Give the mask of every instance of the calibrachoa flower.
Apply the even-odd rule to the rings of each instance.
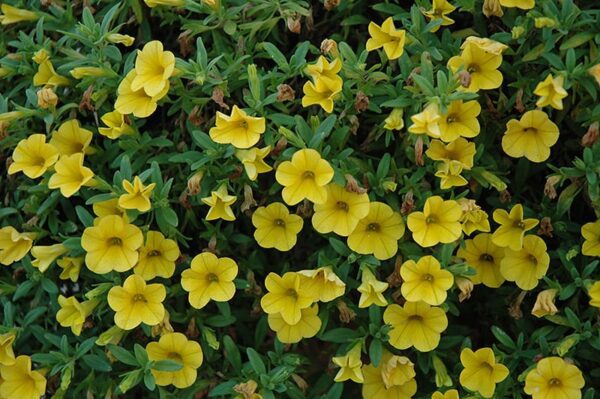
[[[185,4],[185,0],[144,0],[145,3],[148,7],[153,8],[157,6],[176,7],[180,7],[184,5]]]
[[[384,352],[381,359],[380,363],[377,368],[372,364],[367,364],[362,367],[362,372],[364,376],[364,381],[362,387],[362,395],[363,399],[370,399],[374,398],[381,399],[410,399],[417,391],[417,386],[415,378],[414,365],[406,358],[393,355],[388,352]],[[406,378],[411,375],[413,377]]]
[[[342,79],[338,74],[342,68],[342,64],[341,59],[337,58],[330,62],[324,56],[320,56],[314,64],[307,65],[305,70],[307,74],[311,76],[315,82],[321,82],[331,88],[340,88],[341,90]]]
[[[457,256],[464,259],[467,264],[475,269],[475,275],[469,277],[474,284],[483,284],[494,289],[500,287],[505,280],[500,271],[500,266],[501,262],[504,257],[504,249],[498,246],[493,243],[491,234],[481,233],[474,237],[473,239],[465,240],[465,246],[458,249]]]
[[[166,288],[161,284],[151,284],[147,285],[143,278],[135,274],[130,276],[124,281],[123,286],[113,286],[108,293],[108,303],[111,309],[115,311],[114,320],[116,325],[120,328],[125,330],[129,330],[133,329],[142,323],[151,326],[159,324],[164,319],[165,309],[162,303],[166,296]]]
[[[311,292],[318,292],[318,300],[322,302],[329,302],[344,295],[346,287],[346,284],[335,274],[330,265],[316,269],[304,270],[299,271],[298,273],[308,278],[303,281],[303,287],[307,287],[306,289]]]
[[[235,155],[242,163],[250,181],[255,181],[259,174],[270,172],[273,168],[269,165],[264,160],[269,154],[271,150],[270,146],[262,148],[251,148],[248,150],[237,150]]]
[[[492,235],[492,241],[497,245],[501,247],[507,247],[513,250],[518,250],[522,248],[525,235],[526,232],[534,228],[540,222],[536,219],[530,218],[524,219],[524,212],[521,204],[516,204],[511,208],[510,213],[502,209],[496,209],[493,213],[493,219],[500,225]]]
[[[235,220],[235,216],[230,206],[237,201],[237,197],[228,194],[227,187],[225,184],[219,187],[216,191],[212,191],[210,196],[201,199],[202,202],[210,207],[205,220],[213,220],[222,219],[226,221],[231,221]]]
[[[92,149],[89,146],[93,137],[93,133],[89,130],[82,128],[78,120],[72,119],[60,125],[59,129],[52,133],[52,137],[48,143],[52,145],[59,151],[60,155],[71,155],[79,153],[90,154]]]
[[[175,263],[180,255],[180,251],[177,242],[166,238],[160,231],[147,231],[145,244],[139,250],[140,255],[138,262],[134,268],[134,273],[138,274],[147,281],[157,277],[169,278],[174,274],[175,268]]]
[[[220,302],[225,302],[230,300],[235,295],[235,285],[233,281],[238,273],[238,267],[236,263],[233,259],[226,257],[219,258],[210,252],[203,252],[193,258],[190,267],[183,272],[181,278],[181,284],[184,290],[189,292],[189,301],[192,306],[198,309],[204,308],[210,300]]]
[[[48,86],[53,87],[64,86],[68,86],[70,82],[68,78],[60,75],[56,72],[52,63],[50,59],[47,59],[42,62],[39,65],[37,73],[33,76],[33,86]]]
[[[568,363],[563,359],[559,357],[548,357],[542,359],[537,363],[536,368],[530,371],[526,377],[524,390],[526,394],[531,395],[533,399],[581,399],[581,389],[584,387],[585,383],[582,373],[575,365]]]
[[[400,269],[400,273],[403,280],[401,291],[404,298],[408,301],[415,302],[422,301],[430,305],[440,305],[447,299],[447,290],[452,287],[454,280],[452,273],[442,269],[438,260],[431,256],[423,256],[417,262],[410,260],[403,263]]]
[[[332,357],[332,362],[337,366],[341,368],[333,379],[337,382],[342,382],[347,380],[351,380],[357,383],[363,383],[364,379],[362,369],[361,351],[362,347],[360,344],[356,344],[343,356]]]
[[[161,371],[153,368],[151,372],[159,386],[166,386],[171,384],[180,389],[189,387],[197,380],[197,369],[203,364],[203,352],[201,346],[196,342],[188,339],[183,333],[173,332],[162,335],[158,342],[151,342],[147,344],[146,349],[149,360],[153,361],[170,360],[181,364],[182,368],[176,371]]]
[[[269,273],[265,280],[265,286],[268,292],[262,297],[260,302],[263,310],[268,314],[275,314],[280,313],[284,322],[291,325],[297,324],[302,318],[302,310],[311,306],[318,298],[318,294],[314,291],[310,291],[301,286],[303,280],[307,278],[295,272],[288,272],[281,276],[274,273]]]
[[[13,349],[13,344],[16,338],[15,332],[7,332],[9,333],[0,334],[0,365],[13,365],[15,362],[15,355]]]
[[[436,390],[436,392],[432,394],[431,399],[460,399],[458,391],[454,389],[452,389],[442,393]]]
[[[559,135],[559,130],[557,125],[550,120],[545,112],[537,110],[524,113],[520,120],[512,119],[507,123],[505,133],[502,139],[502,147],[505,153],[514,158],[524,157],[533,162],[542,162],[548,159],[550,155],[550,148],[558,141]]]
[[[129,72],[121,82],[118,87],[117,92],[118,96],[114,106],[115,110],[124,115],[132,114],[136,117],[141,118],[145,118],[153,114],[157,107],[157,102],[165,96],[169,89],[169,84],[167,80],[161,92],[160,92],[153,96],[149,96],[142,88],[135,90],[132,89],[132,83],[136,76],[136,72],[135,69]]]
[[[533,235],[529,235],[524,238],[522,249],[516,251],[509,249],[505,249],[505,255],[501,262],[500,271],[506,280],[515,282],[519,288],[526,290],[530,290],[536,287],[540,279],[545,276],[549,266],[550,258],[547,252],[547,247],[543,239]]]
[[[304,96],[302,98],[302,106],[307,107],[311,105],[319,105],[325,112],[330,113],[333,111],[334,101],[342,90],[343,83],[341,79],[331,81],[330,83],[322,80],[316,80],[316,82],[308,81],[304,84],[303,89]]]
[[[243,110],[234,105],[229,116],[217,111],[216,116],[216,126],[211,128],[209,132],[211,139],[217,143],[224,144],[230,144],[239,149],[246,149],[255,145],[259,140],[261,136],[265,131],[266,127],[266,122],[264,117],[254,117],[250,116]]]
[[[458,239],[462,233],[462,227],[459,221],[462,215],[462,210],[460,206],[456,201],[450,200],[444,200],[438,196],[432,196],[427,199],[422,212],[414,212],[409,215],[407,221],[408,228],[413,234],[413,238],[421,247],[430,247],[440,243],[449,243]]]
[[[28,177],[32,179],[38,178],[46,172],[50,167],[56,163],[59,157],[59,153],[56,147],[46,142],[46,136],[42,134],[32,134],[26,139],[20,140],[12,155],[13,162],[8,168],[8,174],[11,175],[21,171]]]
[[[491,230],[490,224],[488,218],[488,214],[479,207],[474,200],[471,200],[466,198],[462,198],[457,201],[461,207],[463,212],[460,222],[461,222],[463,231],[466,235],[469,235],[476,231],[487,232]]]
[[[140,212],[148,212],[151,208],[151,202],[150,197],[157,183],[151,183],[147,185],[144,185],[139,176],[135,176],[133,182],[124,179],[122,182],[122,186],[125,191],[125,193],[120,196],[118,202],[119,207],[126,209],[134,209]]]
[[[600,308],[600,281],[596,281],[590,286],[588,290],[588,294],[590,298],[589,305],[598,308]]]
[[[581,235],[583,236],[584,240],[581,251],[583,255],[591,256],[600,257],[600,219],[596,221],[584,224],[581,228]]]
[[[485,398],[492,398],[497,384],[501,382],[507,378],[509,374],[508,368],[500,363],[496,362],[495,355],[491,348],[481,348],[474,352],[469,348],[464,348],[459,356],[464,369],[460,375],[460,382],[462,386],[472,391],[475,391]]]
[[[74,195],[84,186],[88,186],[93,185],[94,172],[90,168],[83,166],[84,158],[83,153],[76,153],[72,155],[63,155],[54,166],[55,172],[50,178],[48,182],[48,188],[53,189],[60,189],[61,194],[65,197],[68,198]]]
[[[67,248],[61,243],[47,246],[33,246],[31,249],[31,254],[35,259],[31,262],[34,267],[38,268],[42,273],[46,271],[49,267],[59,256],[63,255],[68,252],[68,248]]]
[[[457,8],[446,0],[432,0],[432,9],[425,12],[424,15],[430,20],[441,20],[441,24],[432,29],[432,32],[435,32],[439,30],[440,26],[445,26],[452,25],[455,21],[446,15],[450,14]]]
[[[380,306],[386,306],[388,303],[383,294],[383,293],[390,285],[386,282],[379,281],[371,271],[371,270],[365,267],[362,271],[362,281],[357,289],[361,294],[359,301],[359,308],[366,308],[373,305]]]
[[[172,52],[163,50],[163,45],[160,41],[154,40],[146,43],[142,50],[138,50],[135,65],[135,75],[131,83],[131,90],[136,91],[143,89],[148,96],[153,97],[158,95],[164,92],[166,87],[168,91],[168,80],[174,72],[175,64],[175,58]]]
[[[108,127],[99,127],[98,130],[99,133],[111,139],[116,139],[123,135],[132,134],[134,131],[132,127],[126,122],[123,114],[116,110],[109,112],[104,114],[101,118],[102,122]]]
[[[372,51],[383,47],[388,59],[393,60],[398,58],[403,54],[406,37],[406,31],[395,28],[392,17],[388,17],[380,26],[373,22],[370,22],[368,28],[371,38],[367,39],[366,47],[367,51]]]
[[[503,7],[512,8],[514,7],[526,10],[531,9],[535,6],[535,0],[500,0],[500,3]]]
[[[99,301],[95,300],[84,301],[80,303],[75,296],[65,297],[59,294],[58,301],[60,308],[56,315],[56,319],[61,326],[71,328],[71,331],[77,336],[81,335],[80,334],[86,319],[97,305]]]
[[[424,134],[434,138],[439,138],[441,135],[440,127],[439,123],[442,117],[439,111],[439,108],[437,104],[431,103],[426,106],[421,113],[411,116],[412,125],[408,129],[409,132],[417,135]]]
[[[404,112],[402,108],[394,108],[390,113],[388,117],[384,120],[385,124],[384,123],[384,128],[388,130],[400,130],[404,128]]]
[[[299,216],[294,214],[290,214],[286,206],[282,203],[276,202],[264,207],[260,207],[256,209],[252,216],[252,223],[256,229],[254,233],[254,238],[259,245],[264,248],[274,248],[280,251],[288,251],[293,248],[297,241],[297,235],[302,230],[303,224],[303,219]]]
[[[7,25],[27,21],[33,21],[37,20],[40,16],[36,13],[32,11],[17,8],[12,6],[8,4],[2,4],[0,7],[2,13],[0,16],[0,25]]]
[[[465,137],[469,138],[476,137],[480,131],[480,125],[477,118],[481,111],[481,106],[476,100],[464,102],[461,99],[450,103],[446,113],[441,115],[439,122],[440,139],[446,142],[451,142],[461,137]]]
[[[383,316],[384,322],[392,327],[389,333],[389,343],[394,347],[401,350],[412,347],[421,352],[428,352],[434,349],[438,346],[440,339],[440,335],[448,326],[448,321],[445,311],[437,307],[432,307],[424,302],[406,302],[403,307],[396,304],[389,305],[386,309]]]
[[[16,358],[14,365],[0,365],[0,397],[8,399],[38,399],[45,395],[46,391],[46,380],[41,372],[32,370],[32,362],[29,356],[21,355]]]
[[[555,305],[554,301],[557,294],[559,290],[553,289],[547,289],[539,293],[537,297],[533,308],[531,314],[539,318],[543,317],[547,315],[553,315],[559,312]]]
[[[33,241],[36,237],[36,234],[27,232],[19,233],[16,229],[11,226],[8,226],[0,228],[0,264],[7,266],[19,261],[24,257],[25,257],[32,247]]]
[[[502,73],[498,69],[502,63],[502,57],[501,53],[495,53],[487,51],[487,48],[481,46],[476,42],[469,42],[462,50],[461,54],[453,57],[448,62],[448,67],[454,74],[462,70],[468,72],[470,76],[469,84],[466,90],[472,92],[476,92],[480,90],[488,90],[500,87],[503,81]]]
[[[360,194],[349,191],[344,187],[334,183],[330,183],[327,187],[326,203],[314,205],[314,214],[312,218],[312,223],[315,230],[321,233],[326,233],[333,232],[342,236],[348,236],[354,231],[360,220],[366,217],[369,213],[370,204],[368,195],[366,193]]]
[[[467,185],[468,181],[463,177],[461,175],[464,167],[460,162],[456,161],[442,161],[438,166],[435,176],[440,178],[440,188],[444,190],[449,189],[453,187],[458,187]]]
[[[114,198],[103,201],[93,203],[93,211],[96,216],[101,217],[111,215],[115,215],[127,220],[127,214],[125,210],[118,205],[118,198]]]
[[[78,280],[81,269],[84,262],[84,257],[64,257],[57,260],[56,263],[62,270],[59,276],[60,279],[65,280],[69,279],[73,282],[76,282]]]
[[[315,336],[320,329],[322,324],[321,320],[318,316],[319,305],[315,304],[301,310],[300,320],[294,324],[289,324],[283,317],[282,313],[276,313],[268,314],[268,323],[270,328],[275,331],[279,340],[283,343],[289,344],[296,343],[305,338],[310,338]]]
[[[536,103],[538,107],[550,106],[555,109],[559,110],[563,110],[563,99],[567,97],[568,93],[564,88],[564,76],[560,75],[554,78],[550,73],[543,82],[541,82],[535,87],[534,94],[540,97]]]

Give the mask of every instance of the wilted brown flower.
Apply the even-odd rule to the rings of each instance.
[[[367,189],[360,187],[358,182],[353,176],[349,174],[345,174],[346,184],[346,189],[347,191],[359,194],[363,194],[367,192]]]
[[[466,88],[470,86],[471,84],[471,80],[472,80],[471,76],[469,72],[465,70],[458,72],[458,79],[461,85],[462,86]]]
[[[404,197],[401,207],[400,211],[402,215],[406,215],[412,212],[414,208],[414,195],[412,191],[408,191]]]
[[[51,87],[47,87],[41,89],[37,91],[36,95],[37,95],[38,106],[43,109],[47,109],[51,107],[55,107],[58,102],[58,97]]]
[[[281,84],[277,86],[277,100],[281,102],[288,101],[293,101],[295,98],[295,92],[292,87],[286,84]]]
[[[339,318],[342,323],[347,324],[354,320],[356,318],[356,314],[353,310],[349,308],[345,302],[341,300],[339,300],[336,305],[340,313]]]
[[[287,19],[287,26],[290,31],[294,33],[299,34],[301,31],[301,16],[296,14],[297,15],[289,16]]]
[[[553,233],[552,235],[553,229],[552,223],[550,217],[543,217],[540,222],[540,223],[538,231],[538,235],[541,235],[549,237],[553,237]]]
[[[324,4],[324,8],[328,11],[330,11],[340,5],[341,0],[325,0]]]
[[[229,105],[224,102],[224,93],[222,89],[217,86],[213,88],[212,95],[211,99],[221,107],[227,110],[231,109],[230,108]]]
[[[584,136],[582,137],[581,144],[584,147],[590,147],[594,145],[598,140],[600,136],[600,123],[598,122],[593,122],[588,129],[588,130]]]
[[[414,149],[415,151],[415,161],[416,165],[421,166],[425,165],[424,164],[423,154],[424,144],[422,137],[418,137],[415,143]]]
[[[560,182],[561,178],[559,175],[552,175],[547,178],[544,189],[544,193],[548,198],[552,200],[556,198],[557,194],[555,186]]]
[[[354,106],[355,110],[359,113],[360,113],[368,109],[369,103],[369,97],[365,95],[362,91],[359,91],[356,96]]]
[[[320,48],[321,52],[325,55],[329,55],[330,54],[335,57],[339,55],[337,43],[333,40],[329,39],[324,39],[321,44]]]

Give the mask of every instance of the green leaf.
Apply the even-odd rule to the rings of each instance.
[[[260,355],[255,350],[251,348],[247,348],[246,353],[249,359],[251,366],[255,372],[259,375],[267,374],[266,373],[266,368],[264,363]]]
[[[134,355],[125,349],[121,347],[117,346],[113,344],[108,344],[107,347],[111,353],[116,359],[125,364],[132,366],[140,366],[140,364]]]
[[[500,343],[507,347],[508,348],[513,349],[517,348],[514,342],[507,333],[503,331],[503,330],[496,326],[492,326],[491,329],[492,333]]]
[[[172,360],[161,360],[153,362],[152,369],[159,371],[167,371],[172,372],[181,370],[184,366],[179,362]]]
[[[84,363],[94,370],[102,372],[110,372],[112,369],[111,365],[105,357],[100,356],[93,354],[89,354],[91,355],[86,355],[81,358]]]
[[[360,335],[358,331],[347,328],[337,328],[326,332],[321,335],[321,340],[328,342],[339,343],[345,343],[355,339],[359,337]]]

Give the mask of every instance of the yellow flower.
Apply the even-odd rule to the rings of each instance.
[[[374,304],[377,306],[386,306],[388,303],[382,293],[390,286],[387,282],[383,282],[378,280],[368,267],[362,270],[362,279],[361,283],[357,289],[361,294],[359,301],[359,308],[367,308]]]
[[[31,357],[25,355],[17,356],[15,363],[11,365],[4,365],[0,366],[0,376],[3,381],[0,385],[0,398],[13,399],[39,399],[46,394],[46,380],[40,371],[32,371]]]
[[[33,61],[39,65],[50,58],[50,54],[49,53],[45,48],[42,48],[35,52],[33,57],[32,58]]]
[[[362,347],[360,343],[352,347],[345,355],[332,358],[332,362],[337,366],[341,368],[340,369],[334,378],[334,382],[341,382],[349,380],[362,384],[364,380],[362,369],[361,351]]]
[[[163,90],[154,96],[148,96],[143,89],[136,90],[132,90],[131,85],[136,76],[136,72],[135,69],[129,72],[121,82],[118,87],[117,92],[118,96],[114,108],[120,113],[124,115],[132,114],[139,118],[144,118],[150,116],[157,109],[157,102],[165,96],[169,89],[169,84],[167,79]]]
[[[15,333],[9,332],[4,334],[0,334],[0,366],[3,365],[9,366],[15,364],[15,357],[13,349],[13,344],[16,338]]]
[[[37,91],[36,94],[38,102],[38,106],[43,109],[51,108],[56,106],[58,102],[58,97],[54,91],[51,87],[46,87]]]
[[[600,281],[597,281],[592,284],[588,290],[588,294],[590,297],[590,303],[589,301],[590,306],[597,307],[595,308],[600,308]]]
[[[596,221],[584,224],[581,228],[581,234],[584,239],[581,251],[583,255],[590,256],[600,257],[600,219]]]
[[[446,113],[441,116],[439,121],[440,139],[446,142],[452,142],[461,137],[465,137],[469,138],[476,137],[480,131],[480,125],[477,118],[481,111],[481,106],[476,100],[464,102],[462,100],[452,101]]]
[[[378,260],[385,260],[394,256],[398,250],[398,241],[404,234],[405,230],[405,226],[401,216],[386,204],[379,202],[372,202],[369,207],[369,212],[365,217],[359,220],[357,226],[348,237],[347,241],[349,248],[360,254],[373,254]]]
[[[514,7],[526,10],[531,9],[535,6],[535,0],[500,0],[500,4],[504,7],[510,8],[514,8]]]
[[[124,281],[123,286],[115,286],[110,289],[108,293],[108,303],[111,309],[115,311],[114,321],[117,326],[124,330],[130,330],[136,327],[142,323],[151,326],[159,324],[164,319],[165,309],[162,303],[166,296],[166,288],[161,284],[147,284],[141,276],[133,274]]]
[[[15,111],[0,113],[0,123],[3,122],[9,123],[23,118],[32,115],[32,111],[31,110],[28,110],[24,111]]]
[[[557,125],[550,121],[547,114],[542,111],[535,110],[526,112],[519,121],[515,119],[510,120],[506,126],[506,130],[502,139],[502,147],[505,153],[514,158],[524,157],[533,162],[542,162],[548,159],[550,155],[550,148],[558,141],[559,135],[559,130]]]
[[[463,166],[460,162],[456,161],[444,161],[439,164],[435,176],[440,178],[440,189],[449,189],[453,187],[458,187],[468,185],[468,181],[460,174],[463,170]]]
[[[585,383],[582,373],[575,365],[568,363],[560,357],[548,357],[542,359],[537,363],[536,368],[530,371],[526,376],[524,389],[525,393],[532,396],[532,399],[577,399],[581,398],[581,389],[584,387]]]
[[[415,134],[426,134],[431,137],[435,138],[439,138],[441,134],[439,123],[441,120],[441,115],[437,104],[431,103],[426,106],[422,112],[411,116],[412,125],[408,129],[409,132]]]
[[[11,6],[7,4],[1,4],[0,8],[3,14],[0,17],[0,24],[7,25],[25,21],[34,21],[39,19],[39,15],[35,12],[21,9]]]
[[[180,7],[184,5],[185,4],[185,0],[144,0],[144,1],[148,7],[153,8],[160,5],[161,6],[176,7]]]
[[[517,204],[512,207],[509,213],[502,209],[496,209],[493,213],[493,219],[500,225],[492,235],[492,240],[497,246],[504,247],[508,247],[514,251],[521,249],[523,245],[523,240],[526,232],[538,225],[539,221],[533,218],[524,219],[523,212],[523,208],[521,204]]]
[[[285,161],[280,164],[276,171],[276,181],[283,186],[282,195],[284,201],[289,205],[294,205],[306,198],[316,204],[322,204],[326,202],[327,198],[327,190],[325,186],[332,180],[334,173],[333,169],[327,161],[321,158],[320,154],[314,149],[302,149],[295,152],[290,161]]]
[[[488,218],[488,214],[479,207],[474,200],[470,200],[465,198],[462,198],[457,201],[460,205],[463,212],[460,221],[462,225],[463,232],[467,235],[471,234],[475,231],[489,232],[491,229]]]
[[[319,105],[325,112],[330,113],[333,111],[334,101],[338,95],[342,90],[343,83],[341,79],[328,84],[321,80],[318,80],[314,83],[308,80],[303,86],[303,91],[304,95],[302,98],[302,107],[308,107],[311,105]]]
[[[60,155],[72,155],[78,153],[82,153],[89,154],[91,149],[89,146],[93,137],[93,133],[89,130],[82,128],[78,120],[73,119],[61,124],[58,130],[53,132],[49,143],[59,150]]]
[[[322,54],[318,59],[315,64],[311,64],[306,67],[306,73],[312,77],[315,82],[321,82],[330,88],[337,87],[341,87],[342,83],[342,78],[337,75],[341,70],[342,66],[342,61],[338,58],[335,59],[330,63]]]
[[[76,67],[71,70],[70,73],[72,77],[79,80],[88,77],[100,77],[105,76],[108,74],[106,70],[102,68],[96,67]]]
[[[85,259],[86,266],[95,273],[100,274],[104,274],[111,271],[124,272],[133,268],[138,261],[139,257],[138,249],[143,245],[143,236],[141,230],[136,226],[128,223],[120,217],[115,215],[108,215],[100,218],[94,225],[85,229],[82,235],[81,244],[82,248],[87,252]]]
[[[390,17],[385,20],[381,26],[378,25],[373,22],[370,22],[368,29],[371,38],[368,39],[366,45],[366,50],[369,52],[383,47],[388,59],[393,60],[398,58],[403,54],[406,37],[406,31],[401,29],[397,30],[394,25],[392,17]]]
[[[337,276],[330,266],[326,266],[315,269],[298,271],[299,274],[308,277],[303,282],[303,287],[307,287],[306,289],[311,292],[318,292],[318,300],[322,302],[329,302],[345,294],[346,284]]]
[[[464,90],[472,92],[476,92],[480,90],[488,90],[497,88],[501,86],[503,79],[502,73],[498,69],[502,62],[502,57],[501,53],[490,52],[476,42],[470,42],[462,50],[460,55],[452,57],[448,62],[448,66],[453,73],[457,73],[461,69],[470,74],[470,85]]]
[[[112,33],[107,35],[106,38],[110,43],[121,44],[122,44],[127,47],[128,47],[134,44],[135,38],[131,36],[116,33]]]
[[[56,315],[56,319],[62,327],[69,327],[76,336],[80,335],[84,324],[87,317],[92,313],[93,309],[97,306],[98,302],[97,300],[90,300],[82,302],[81,303],[73,296],[67,298],[62,295],[59,295],[58,300],[60,307]]]
[[[61,243],[48,246],[33,246],[31,250],[31,254],[35,259],[31,262],[33,266],[39,269],[42,273],[46,271],[53,262],[60,256],[68,252],[68,249]]]
[[[189,269],[187,269],[182,273],[181,284],[184,290],[189,292],[189,302],[194,308],[201,309],[211,300],[219,302],[226,302],[233,298],[235,291],[235,285],[233,282],[238,273],[238,267],[236,263],[233,259],[226,257],[219,258],[210,252],[203,252],[193,258]]]
[[[392,329],[389,333],[389,343],[394,347],[401,350],[412,347],[421,352],[428,352],[434,349],[438,346],[440,339],[440,334],[448,327],[448,320],[445,312],[440,308],[431,306],[423,302],[406,302],[403,307],[396,304],[389,305],[385,310],[383,318],[385,323],[391,325]]]
[[[77,153],[72,155],[63,155],[55,165],[55,172],[50,178],[48,182],[48,188],[53,189],[60,189],[61,194],[68,199],[75,194],[84,186],[89,186],[93,184],[94,172],[89,168],[83,166],[84,158],[83,153]]]
[[[235,220],[235,216],[231,207],[232,204],[236,202],[237,198],[236,196],[229,195],[227,191],[227,186],[225,185],[220,186],[217,191],[212,191],[210,197],[206,197],[201,199],[202,202],[210,207],[205,220],[211,220],[222,219],[227,221],[231,221]]]
[[[436,392],[432,394],[431,399],[460,399],[458,391],[454,389],[450,389],[452,390],[449,390],[444,393],[437,391]]]
[[[165,88],[168,90],[169,85],[168,80],[173,74],[175,67],[175,58],[172,52],[163,50],[163,45],[159,40],[154,40],[146,43],[142,50],[138,50],[135,65],[135,74],[130,87],[133,92],[143,89],[147,96],[152,97],[156,96],[164,92]]]
[[[134,130],[130,125],[126,123],[124,115],[116,110],[111,112],[105,113],[101,118],[102,122],[108,127],[99,127],[98,132],[102,135],[107,137],[111,139],[116,139],[123,135],[133,134]]]
[[[271,150],[271,145],[263,148],[251,148],[248,150],[236,150],[235,155],[242,163],[250,181],[255,181],[260,173],[265,173],[271,171],[273,168],[269,165],[264,160],[269,154]]]
[[[546,274],[549,266],[550,260],[544,240],[537,236],[529,235],[524,238],[522,249],[515,251],[508,249],[505,250],[505,255],[501,262],[500,270],[505,279],[509,281],[514,281],[518,287],[524,290],[530,290],[534,288],[538,285],[538,281]]]
[[[203,364],[203,352],[201,346],[196,342],[188,339],[183,333],[173,332],[162,335],[158,342],[151,342],[147,344],[146,349],[150,361],[171,360],[180,363],[182,368],[176,371],[161,371],[153,369],[151,371],[156,381],[156,385],[163,386],[171,384],[178,388],[186,388],[192,385],[197,379],[197,369]]]
[[[57,264],[62,270],[59,276],[60,279],[65,280],[69,279],[73,282],[77,281],[84,261],[84,257],[64,257],[56,261]]]
[[[390,113],[388,117],[384,120],[385,124],[384,123],[384,128],[388,130],[400,130],[404,128],[404,118],[403,116],[404,112],[402,108],[394,108]]]
[[[465,246],[458,249],[457,256],[465,260],[467,264],[475,269],[476,274],[469,277],[474,284],[479,284],[481,283],[490,288],[499,288],[505,280],[500,271],[501,262],[504,257],[504,249],[498,246],[493,243],[491,234],[481,233],[474,237],[473,239],[465,240]]]
[[[221,144],[230,144],[239,149],[246,149],[255,145],[259,140],[261,136],[266,130],[266,121],[264,117],[254,117],[250,116],[243,110],[234,105],[231,112],[231,115],[227,115],[220,112],[216,112],[216,118],[215,127],[212,127],[209,132],[210,138],[215,142]]]
[[[411,399],[417,390],[417,385],[415,379],[414,365],[405,357],[396,356],[386,351],[382,355],[378,368],[371,364],[364,365],[362,369],[364,377],[364,382],[362,386],[362,395],[363,399]]]
[[[139,176],[135,176],[133,182],[124,179],[122,182],[122,186],[126,193],[120,196],[118,202],[119,207],[126,209],[135,209],[140,212],[148,212],[151,208],[151,202],[150,197],[157,183],[152,183],[145,186]]]
[[[0,264],[7,266],[22,259],[30,250],[36,235],[35,233],[19,233],[16,229],[11,226],[8,226],[0,228]]]
[[[34,179],[39,177],[45,173],[50,167],[56,163],[59,157],[59,152],[53,145],[46,143],[46,136],[42,134],[32,134],[26,139],[20,140],[12,155],[13,162],[8,169],[8,174],[11,175],[21,171],[28,177]]]
[[[488,53],[491,53],[495,55],[502,55],[502,53],[510,47],[494,40],[487,38],[482,38],[474,36],[468,36],[465,40],[461,46],[461,49],[464,49],[469,46],[475,46]]]
[[[439,261],[432,256],[428,255],[420,258],[417,262],[410,260],[403,263],[400,269],[400,273],[403,280],[401,288],[402,295],[408,301],[413,302],[422,301],[430,305],[440,305],[445,302],[447,295],[447,291],[452,287],[454,280],[453,274],[446,270],[442,269]]]
[[[58,74],[55,70],[51,61],[48,59],[39,64],[37,73],[33,76],[33,82],[34,86],[53,86],[51,87],[66,86],[70,84],[69,79],[65,77]]]
[[[407,223],[408,227],[413,234],[413,239],[422,247],[430,247],[440,243],[450,243],[458,239],[461,235],[462,231],[462,227],[459,221],[462,215],[462,210],[460,206],[456,201],[450,200],[445,201],[439,196],[432,196],[427,199],[424,206],[423,212],[412,212],[408,217]]]
[[[588,70],[588,72],[596,81],[599,86],[600,86],[600,64],[596,64],[598,65],[595,65]]]
[[[120,207],[119,208],[118,202],[118,198],[113,198],[111,199],[94,203],[92,206],[94,212],[96,216],[101,217],[109,215],[115,215],[119,216],[125,220],[127,220],[126,211]]]
[[[333,232],[341,236],[348,236],[354,231],[360,220],[366,217],[369,213],[370,204],[368,195],[366,193],[360,194],[349,191],[344,187],[334,183],[330,183],[327,187],[326,203],[314,205],[314,213],[312,219],[312,223],[315,230],[323,234]]]
[[[157,231],[149,231],[147,232],[145,245],[140,248],[139,252],[140,254],[138,263],[134,268],[134,273],[140,275],[144,280],[148,281],[156,277],[170,278],[174,274],[176,261],[180,255],[180,251],[176,241],[165,238],[161,232]]]
[[[450,14],[457,8],[446,0],[433,0],[432,5],[432,9],[425,12],[424,15],[430,20],[442,20],[441,26],[445,26],[452,25],[455,21],[446,15]],[[432,32],[436,32],[441,27],[439,25],[432,29]]]
[[[291,325],[297,324],[301,320],[302,316],[301,310],[310,307],[318,298],[318,293],[305,289],[301,284],[305,281],[306,277],[294,272],[286,272],[282,277],[272,272],[267,275],[265,282],[265,286],[268,291],[261,299],[261,308],[268,314],[275,314],[280,313],[284,322]]]
[[[554,300],[558,292],[556,289],[548,289],[538,293],[534,306],[531,312],[531,314],[539,318],[543,317],[547,315],[555,315],[558,311],[554,303]]]
[[[258,244],[264,248],[274,248],[280,251],[288,251],[297,243],[297,235],[301,230],[303,226],[303,221],[301,217],[290,213],[283,203],[276,202],[264,207],[260,207],[256,209],[252,216],[252,222],[255,228],[254,237]]]
[[[481,348],[474,352],[469,348],[464,348],[459,356],[464,369],[460,375],[460,382],[462,386],[472,391],[478,392],[485,398],[492,398],[497,384],[501,382],[507,378],[509,374],[508,368],[501,363],[497,363],[493,352],[491,348]]]
[[[289,324],[283,317],[282,313],[278,313],[268,314],[268,318],[267,318],[269,326],[277,334],[277,338],[283,343],[289,344],[296,343],[305,338],[310,338],[315,336],[320,329],[322,324],[321,320],[318,316],[318,305],[316,304],[301,310],[301,318],[296,324]]]
[[[121,340],[125,334],[125,330],[123,330],[116,326],[112,326],[107,330],[100,334],[97,340],[95,341],[96,345],[103,346],[110,344],[117,345]]]
[[[535,87],[534,94],[540,97],[536,104],[538,107],[542,107],[550,105],[553,108],[559,110],[563,109],[563,100],[568,94],[564,87],[564,76],[557,76],[555,79],[550,73],[543,82],[541,82]]]

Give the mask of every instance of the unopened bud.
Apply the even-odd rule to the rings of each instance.
[[[491,16],[502,17],[504,14],[499,0],[484,0],[483,8],[482,10],[484,15],[488,18],[493,17]]]

